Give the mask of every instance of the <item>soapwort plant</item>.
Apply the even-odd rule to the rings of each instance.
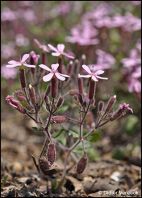
[[[87,152],[84,143],[87,139],[88,142],[88,137],[95,133],[95,130],[114,120],[119,119],[129,112],[132,113],[133,111],[127,103],[120,104],[118,108],[114,111],[114,105],[116,101],[116,95],[110,97],[106,104],[102,101],[96,102],[96,88],[99,84],[99,80],[109,80],[108,78],[101,76],[104,72],[103,70],[92,70],[90,65],[85,65],[86,58],[83,54],[80,60],[74,60],[74,55],[64,52],[65,44],[58,44],[56,49],[51,44],[45,45],[41,44],[36,38],[35,43],[41,51],[41,55],[37,54],[33,51],[28,54],[23,55],[20,61],[15,61],[13,60],[9,61],[7,67],[12,68],[17,67],[19,70],[19,77],[21,86],[21,90],[16,90],[13,94],[6,97],[6,100],[9,105],[34,121],[43,133],[44,137],[44,142],[38,160],[33,156],[32,157],[35,165],[39,173],[44,177],[48,177],[55,168],[54,166],[57,156],[58,149],[64,153],[64,167],[61,179],[58,183],[57,189],[60,189],[64,182],[68,169],[68,163],[71,158],[76,162],[76,170],[77,174],[82,174],[86,168],[88,159]],[[65,135],[66,140],[66,144],[62,144],[54,135],[55,131],[59,131],[59,128],[65,124],[68,128],[69,123],[78,127],[77,137],[69,136],[70,127]],[[80,159],[76,161],[73,150],[81,143],[82,145],[82,155]],[[54,57],[51,66],[46,58],[51,54]],[[66,111],[61,114],[61,110],[65,103],[68,107]],[[92,118],[92,110],[96,110],[96,119]],[[42,87],[43,83],[46,88],[46,91]],[[87,118],[90,121],[87,123]]]

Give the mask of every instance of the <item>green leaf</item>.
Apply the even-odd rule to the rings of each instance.
[[[53,134],[54,139],[55,138],[58,138],[63,132],[67,132],[63,129],[62,129],[57,132]]]
[[[132,115],[130,115],[127,119],[126,124],[126,128],[125,128],[127,133],[130,135],[134,134],[133,133],[134,130],[135,132],[134,128],[135,130],[137,123],[138,125],[138,118],[136,116]]]
[[[92,147],[90,148],[89,148],[87,152],[88,156],[88,157],[91,161],[98,160],[100,157],[100,155],[97,150],[94,150],[96,149]]]
[[[69,107],[67,106],[62,106],[58,111],[58,113],[62,113],[61,114],[67,111]]]
[[[100,132],[99,131],[95,131],[92,135],[88,137],[88,141],[89,141],[93,143],[98,141],[101,140],[102,136]]]

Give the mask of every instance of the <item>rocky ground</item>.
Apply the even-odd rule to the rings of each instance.
[[[88,165],[85,171],[82,175],[77,175],[74,167],[69,171],[65,179],[65,183],[58,193],[54,191],[53,186],[60,180],[63,169],[62,161],[58,159],[55,165],[56,169],[56,173],[52,172],[50,178],[46,179],[42,179],[39,175],[35,167],[31,157],[32,154],[38,157],[42,144],[43,140],[42,136],[35,135],[30,129],[29,123],[24,117],[23,121],[17,112],[17,114],[9,114],[3,113],[2,120],[2,140],[1,177],[1,196],[4,197],[113,197],[141,197],[141,169],[139,163],[134,163],[131,161],[120,161],[112,159],[107,154],[107,158],[103,154],[100,160],[91,162]],[[51,184],[53,189],[51,193],[51,191]],[[111,151],[111,148],[107,149]]]

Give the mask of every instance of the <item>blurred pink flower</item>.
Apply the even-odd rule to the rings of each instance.
[[[110,54],[102,50],[98,49],[97,51],[96,49],[96,54],[98,55],[97,60],[97,65],[100,65],[100,68],[103,69],[108,69],[112,67],[113,64],[114,66],[115,62],[115,58]]]
[[[58,69],[59,65],[58,62],[57,64],[53,64],[51,65],[51,69],[45,65],[43,64],[41,64],[38,66],[45,70],[49,72],[50,72],[50,73],[44,76],[43,79],[44,82],[50,81],[53,77],[54,76],[60,80],[63,81],[65,80],[65,77],[70,77],[70,76],[63,74],[59,73],[57,69]]]
[[[125,17],[121,15],[114,15],[116,16],[112,16],[111,21],[111,28],[116,27],[122,27],[125,23]]]
[[[137,67],[136,69],[135,67],[135,71],[132,73],[131,77],[132,75],[132,78],[140,78],[141,76],[141,67]]]
[[[15,68],[11,69],[8,68],[4,66],[2,66],[1,69],[1,74],[3,78],[8,79],[15,79],[17,74],[17,70]]]
[[[49,52],[49,48],[45,45],[40,43],[37,39],[34,39],[35,44],[41,49],[42,49],[43,52]]]
[[[2,44],[1,49],[1,54],[2,58],[7,59],[11,57],[16,55],[15,47],[14,43],[10,42],[6,43],[8,44]]]
[[[138,50],[138,48],[134,48],[130,51],[129,56],[128,58],[124,58],[120,61],[123,63],[124,67],[129,69],[135,66],[137,66],[141,64],[141,58],[140,47]],[[135,46],[137,47],[137,45]]]
[[[88,19],[86,20],[91,19],[92,19],[96,20],[101,18],[105,18],[109,14],[111,13],[112,9],[111,5],[106,4],[108,3],[102,2],[104,3],[100,3],[91,13],[90,11],[88,12],[84,15],[84,19]]]
[[[138,79],[134,78],[130,78],[128,81],[128,88],[129,92],[130,92],[134,93],[132,92],[136,93],[134,92],[139,93],[141,92],[141,83]]]
[[[107,16],[100,18],[94,21],[94,25],[98,28],[107,27],[107,28],[111,28],[112,26],[112,22],[111,17]]]
[[[124,17],[125,23],[123,27],[125,30],[131,32],[141,30],[141,19],[135,16],[130,13],[129,12],[126,16],[125,14],[125,19]]]
[[[60,4],[59,4],[50,11],[50,15],[53,17],[56,17],[60,15],[64,16],[65,15],[69,13],[71,9],[71,5],[70,2],[64,1],[62,2],[61,0]]]
[[[19,14],[22,18],[28,22],[35,22],[37,19],[35,14],[33,10],[31,9],[24,10],[26,9],[22,10],[19,10]]]
[[[26,63],[26,62],[30,55],[28,54],[24,54],[19,62],[18,62],[14,60],[9,61],[8,64],[10,65],[6,65],[6,67],[11,68],[22,66],[33,68],[35,68],[35,65],[31,65]]]
[[[130,58],[126,58],[122,59],[121,63],[122,62],[124,66],[124,67],[128,67],[137,66],[135,65],[140,64],[141,60],[142,59],[135,59],[132,57],[128,57]]]
[[[87,75],[80,75],[79,73],[78,77],[81,78],[79,77],[87,78],[91,78],[92,80],[97,82],[99,78],[100,79],[106,80],[109,78],[101,77],[99,76],[105,72],[103,70],[99,70],[95,72],[92,72],[88,66],[84,65],[82,65],[82,68],[89,74]]]
[[[65,46],[64,44],[58,44],[56,48],[52,45],[50,44],[48,44],[48,48],[49,47],[51,51],[55,51],[53,52],[52,53],[53,56],[58,56],[63,55],[71,59],[74,59],[74,57],[64,52]]]
[[[98,35],[98,30],[94,28],[91,24],[86,22],[85,24],[85,22],[80,26],[74,27],[71,31],[71,36],[66,37],[66,41],[72,43],[77,43],[82,46],[91,45],[95,45],[99,43],[99,41],[96,37],[97,33]]]
[[[17,34],[16,37],[16,45],[21,47],[22,46],[28,46],[29,44],[29,39],[24,36],[23,34]]]
[[[6,7],[4,8],[3,9],[1,15],[1,20],[5,22],[6,21],[12,21],[16,19],[16,12],[12,11],[10,8]]]

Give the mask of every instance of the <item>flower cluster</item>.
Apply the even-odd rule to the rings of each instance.
[[[135,16],[130,13],[129,12],[124,15],[120,15],[118,14],[114,15],[113,10],[113,6],[111,6],[106,3],[100,3],[94,10],[87,12],[89,13],[85,13],[80,23],[71,29],[71,35],[66,38],[66,42],[67,41],[71,43],[77,43],[80,45],[95,45],[99,43],[100,41],[99,36],[103,30],[104,29],[110,29],[117,28],[122,31],[126,32],[130,32],[139,31],[141,28],[141,19]]]
[[[133,48],[130,52],[129,57],[122,59],[122,63],[124,67],[124,75],[127,77],[128,87],[129,92],[140,93],[141,91],[141,85],[140,81],[141,75],[141,43],[142,42],[138,41],[135,48]]]
[[[56,48],[50,44],[46,45],[41,44],[38,40],[34,40],[42,52],[41,56],[32,51],[28,54],[24,54],[19,61],[12,60],[8,62],[7,68],[19,68],[19,74],[21,86],[20,90],[15,91],[13,95],[6,97],[6,102],[12,107],[36,122],[37,125],[43,133],[45,137],[44,144],[37,162],[35,158],[32,156],[35,165],[40,175],[44,176],[48,176],[53,168],[57,157],[56,154],[58,145],[64,152],[67,152],[67,156],[64,165],[64,172],[58,187],[58,189],[63,182],[67,171],[66,167],[69,157],[71,157],[71,153],[82,141],[82,154],[77,163],[76,170],[77,174],[82,174],[87,166],[88,158],[84,140],[94,133],[94,129],[98,129],[109,122],[119,119],[128,113],[133,113],[133,111],[129,105],[129,104],[124,103],[119,106],[116,111],[113,108],[116,101],[116,95],[110,97],[107,103],[102,102],[96,103],[96,87],[100,80],[108,80],[108,78],[100,76],[105,72],[101,69],[92,70],[91,66],[85,64],[85,56],[82,56],[82,60],[73,60],[74,57],[64,51],[64,44],[58,44]],[[69,122],[73,123],[70,127],[70,131],[73,125],[77,125],[79,130],[77,138],[69,137],[67,133],[67,138],[70,138],[70,142],[69,147],[59,143],[53,135],[52,128],[56,125],[63,126],[61,125]],[[100,55],[100,58],[98,64],[103,65],[107,68],[109,64],[114,64],[114,59],[108,54],[100,50],[96,52]],[[45,64],[46,60],[46,55],[51,53],[53,57],[57,58],[58,62],[50,67]],[[68,98],[68,103],[75,106],[69,109],[70,112],[66,112],[59,114],[60,109],[67,98]],[[44,91],[40,89],[42,81],[46,82],[47,89]],[[96,119],[95,120],[91,110],[96,108],[98,106]],[[63,56],[72,60],[68,65],[65,65]],[[85,134],[85,127],[89,131]],[[103,61],[102,55],[106,56]],[[87,78],[87,82],[82,80]],[[45,110],[45,114],[41,113]],[[73,111],[73,115],[71,115],[71,111]],[[75,116],[79,114],[79,118]],[[59,130],[54,128],[54,131]],[[88,82],[87,86],[84,85]],[[71,88],[76,88],[75,90]],[[80,64],[84,62],[84,64]]]

